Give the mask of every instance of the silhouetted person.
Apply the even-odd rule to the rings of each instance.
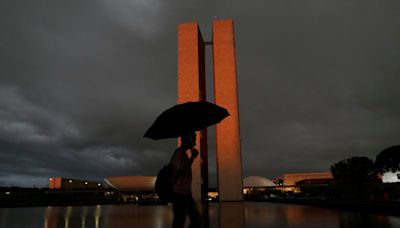
[[[193,198],[191,193],[192,175],[191,166],[195,158],[198,156],[199,152],[194,148],[196,139],[196,135],[193,133],[187,135],[181,136],[181,144],[175,151],[171,162],[172,164],[172,174],[176,179],[173,188],[173,193],[172,200],[174,216],[172,227],[175,228],[180,228],[184,227],[186,216],[189,216],[190,220],[190,227],[201,227],[201,217],[199,211]],[[190,156],[189,158],[188,151],[190,151]]]

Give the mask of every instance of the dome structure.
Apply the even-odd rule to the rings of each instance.
[[[117,177],[110,177],[104,178],[104,181],[109,185],[115,189],[122,191],[153,191],[156,179],[156,176],[121,176]]]
[[[246,177],[243,181],[243,187],[246,188],[250,188],[265,187],[276,186],[272,181],[266,178],[259,176],[249,176],[251,177]]]

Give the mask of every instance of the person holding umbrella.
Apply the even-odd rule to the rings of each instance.
[[[172,200],[174,216],[173,223],[173,228],[180,228],[184,226],[187,215],[191,221],[189,227],[200,227],[202,223],[202,219],[191,192],[192,178],[192,172],[191,165],[199,153],[194,147],[196,144],[196,135],[194,132],[204,129],[212,125],[217,124],[229,115],[228,111],[224,108],[209,102],[203,101],[197,102],[188,102],[176,105],[166,110],[158,116],[153,124],[146,132],[144,136],[155,140],[180,137],[181,141],[180,145],[175,151],[170,162],[172,166]]]
[[[181,136],[181,142],[180,146],[176,149],[171,160],[172,168],[172,176],[175,177],[175,182],[173,186],[172,202],[173,206],[174,217],[172,227],[175,228],[180,228],[184,226],[187,215],[190,219],[190,227],[200,227],[202,222],[200,214],[195,202],[193,198],[191,193],[192,177],[192,173],[191,166],[194,160],[198,156],[199,152],[193,147],[196,145],[196,133],[189,133]],[[190,151],[190,156],[188,156],[188,151]]]

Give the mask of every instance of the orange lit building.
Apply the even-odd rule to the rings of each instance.
[[[57,177],[53,177],[49,178],[49,189],[70,190],[87,189],[85,190],[103,188],[104,184],[100,182],[96,182],[85,180],[80,180],[67,178]]]
[[[242,191],[243,187],[241,146],[239,113],[237,80],[236,57],[233,20],[229,19],[224,20],[214,20],[212,30],[213,38],[213,60],[214,82],[214,103],[227,109],[230,115],[220,123],[216,125],[215,131],[216,137],[217,177],[219,192],[219,197],[220,201],[239,201],[243,200],[243,196]]]
[[[199,29],[197,22],[187,23],[183,23],[178,26],[178,103],[193,101],[206,101],[205,66],[205,45],[212,45],[213,55],[214,103],[227,109],[230,115],[220,123],[216,125],[215,136],[216,134],[216,147],[218,186],[221,201],[239,201],[243,200],[242,191],[242,169],[238,97],[235,45],[233,20],[229,19],[219,20],[213,20],[212,31],[212,42],[204,42]],[[207,134],[205,129],[199,133],[197,140],[197,148],[200,152],[200,156],[194,160],[192,167],[192,195],[196,201],[201,201],[207,199],[208,175]]]
[[[300,182],[301,181],[318,179],[319,181],[324,180],[329,180],[333,179],[333,176],[331,172],[315,172],[311,173],[298,173],[284,174],[283,177],[283,182],[285,186],[297,185],[296,184],[296,182]]]

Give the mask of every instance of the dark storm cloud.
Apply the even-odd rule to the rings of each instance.
[[[392,1],[262,1],[142,1],[108,0],[92,1],[43,1],[4,1],[0,3],[0,158],[0,185],[44,185],[50,176],[96,179],[118,175],[154,175],[168,159],[175,145],[175,140],[155,141],[142,138],[143,133],[161,111],[176,102],[176,25],[181,22],[198,21],[205,40],[211,40],[211,22],[213,18],[233,18],[235,22],[243,163],[244,175],[260,175],[272,178],[285,172],[324,171],[335,161],[355,155],[374,156],[382,149],[398,142],[400,124],[399,91],[400,28],[399,3]],[[214,143],[210,139],[210,173],[215,183]],[[208,71],[208,97],[212,100],[211,66]]]
[[[326,170],[334,161],[355,155],[374,156],[384,147],[397,143],[396,129],[399,125],[398,113],[399,107],[395,103],[400,94],[395,88],[399,81],[393,77],[399,74],[397,59],[399,55],[398,39],[400,34],[393,21],[399,21],[399,17],[395,12],[398,6],[365,2],[343,3],[323,0],[323,4],[305,1],[295,3],[295,6],[283,5],[271,5],[262,12],[255,12],[250,18],[258,27],[243,26],[242,32],[237,34],[237,44],[242,39],[247,44],[242,55],[238,54],[239,76],[244,73],[246,77],[239,77],[241,92],[242,136],[249,153],[245,160],[250,173],[257,174],[264,161],[268,161],[267,173],[274,173],[278,170],[289,172]],[[246,88],[259,88],[252,96],[242,96]],[[264,31],[248,37],[254,27]],[[255,160],[261,163],[254,166]],[[244,22],[239,19],[237,25]],[[260,123],[253,120],[260,119]]]

